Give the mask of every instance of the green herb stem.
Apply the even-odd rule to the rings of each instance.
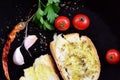
[[[40,5],[41,0],[38,0],[38,8],[41,8],[41,3]]]
[[[41,4],[44,8],[45,6],[41,0],[40,0],[41,2]]]

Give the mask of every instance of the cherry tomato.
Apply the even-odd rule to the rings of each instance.
[[[70,26],[70,22],[69,18],[68,18],[64,16],[58,16],[55,20],[55,26],[58,30],[63,31],[67,30]]]
[[[106,61],[111,64],[117,64],[118,63],[120,59],[120,55],[118,50],[114,49],[111,49],[107,51],[106,56]]]
[[[80,30],[84,30],[88,28],[90,24],[90,19],[88,18],[89,17],[84,14],[78,14],[74,16],[72,22],[73,26],[77,29]]]

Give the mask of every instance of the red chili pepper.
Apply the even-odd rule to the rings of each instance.
[[[11,80],[10,79],[8,68],[8,58],[7,58],[9,53],[10,47],[15,38],[17,34],[18,33],[25,28],[28,23],[33,17],[34,15],[30,17],[26,22],[22,22],[18,23],[10,33],[8,36],[8,38],[4,46],[2,56],[2,63],[5,76],[7,80]]]

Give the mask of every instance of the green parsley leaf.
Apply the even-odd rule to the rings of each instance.
[[[38,20],[44,15],[44,13],[39,7],[35,14],[33,18],[33,21]]]
[[[61,1],[59,0],[53,0],[54,3],[59,3]]]
[[[50,25],[48,21],[44,21],[44,25],[47,29],[52,30],[54,30],[54,27],[51,25]]]
[[[53,23],[56,17],[58,16],[57,13],[56,14],[53,8],[52,4],[50,4],[47,6],[46,7],[44,12],[46,16],[47,14],[47,18],[50,23]]]
[[[55,13],[58,13],[60,10],[60,6],[59,8],[58,4],[52,4],[52,8],[53,8]]]
[[[48,4],[59,3],[61,1],[59,0],[48,0]]]
[[[38,0],[38,8],[34,16],[32,21],[36,23],[34,24],[37,24],[40,28],[41,29],[47,30],[46,29],[50,30],[54,30],[53,24],[55,19],[58,15],[57,13],[59,12],[60,8],[58,4],[60,1],[61,0],[48,0],[48,1],[45,6],[44,4],[43,4],[41,0]]]

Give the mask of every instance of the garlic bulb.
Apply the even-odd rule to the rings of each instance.
[[[30,35],[26,37],[24,41],[24,46],[27,51],[36,41],[38,39],[36,35]]]
[[[16,49],[13,55],[13,62],[17,65],[23,65],[24,63],[24,59],[22,54],[20,50],[20,47],[16,48]]]

